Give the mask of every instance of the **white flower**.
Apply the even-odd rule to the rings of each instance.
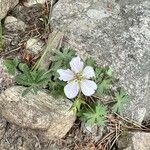
[[[86,66],[84,69],[84,65],[80,58],[81,57],[76,57],[72,59],[70,63],[71,70],[69,69],[63,70],[65,69],[58,69],[57,72],[58,72],[60,76],[59,79],[65,81],[69,83],[64,87],[64,89],[65,95],[70,99],[71,99],[76,97],[80,91],[86,96],[90,96],[94,94],[96,89],[97,89],[97,86],[95,82],[90,80],[89,79],[95,76],[94,69],[90,66]]]

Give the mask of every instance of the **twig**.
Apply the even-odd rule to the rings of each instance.
[[[8,52],[6,52],[3,54],[1,54],[2,57],[10,54],[11,53],[15,52],[16,51],[20,50],[21,47],[19,47],[17,48],[12,50]]]
[[[138,127],[141,128],[141,127],[146,129],[150,130],[150,129],[149,129],[146,127],[142,125],[140,125],[136,122],[133,120],[128,119],[130,118],[125,118],[120,115],[117,113],[114,114],[116,115],[123,120],[131,124],[133,124],[133,125]]]
[[[111,150],[117,140],[121,135],[121,133],[117,136],[116,137],[112,143],[109,149],[110,150]]]

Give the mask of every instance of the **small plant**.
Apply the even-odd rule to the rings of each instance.
[[[30,91],[35,94],[40,90],[46,89],[50,91],[50,94],[56,97],[61,96],[65,96],[70,99],[73,103],[70,109],[74,111],[81,120],[85,122],[86,125],[90,125],[95,124],[104,126],[107,121],[107,114],[112,113],[121,112],[123,105],[126,101],[127,97],[125,93],[122,89],[117,91],[112,91],[111,87],[116,80],[113,76],[113,70],[109,67],[102,67],[96,64],[96,62],[91,58],[87,58],[84,63],[79,56],[75,56],[75,52],[72,49],[62,48],[54,54],[51,58],[51,65],[49,70],[43,70],[39,68],[42,61],[43,55],[34,67],[29,68],[27,64],[23,63],[17,59],[11,60],[10,59],[5,61],[5,64],[7,68],[9,73],[15,75],[16,79],[16,84],[21,85],[26,87],[25,91],[23,91],[22,96],[24,96]],[[102,97],[105,95],[109,96],[111,94],[115,103],[113,106],[108,104],[104,105],[99,96]],[[44,55],[46,54],[44,51]]]
[[[106,116],[108,112],[107,113],[107,109],[104,105],[103,107],[100,103],[95,103],[91,105],[90,108],[86,109],[87,110],[82,110],[80,115],[78,116],[81,116],[81,120],[85,121],[86,125],[89,126],[94,125],[92,124],[97,124],[103,126],[105,125],[106,121]]]
[[[48,83],[50,79],[49,76],[49,71],[47,72],[44,71],[46,70],[32,70],[34,71],[30,70],[30,69],[26,64],[20,63],[18,67],[21,72],[20,74],[16,76],[16,80],[17,84],[22,85],[28,88],[22,93],[23,96],[27,94],[30,91],[34,93],[34,94],[38,94],[37,93],[38,90],[42,90]]]
[[[116,92],[115,95],[115,100],[116,102],[112,108],[112,111],[115,112],[119,112],[120,114],[121,110],[122,112],[123,106],[127,101],[127,96],[125,92],[121,89],[121,90]]]

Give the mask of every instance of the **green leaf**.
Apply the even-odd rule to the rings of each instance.
[[[97,95],[101,95],[105,93],[109,88],[111,84],[111,79],[104,79],[100,84],[99,82],[98,87],[96,93]]]
[[[27,86],[31,86],[33,84],[27,80],[29,79],[23,74],[19,74],[21,75],[17,75],[15,79],[16,79],[16,82],[20,85]]]
[[[4,61],[4,65],[5,65],[8,71],[8,73],[12,74],[13,75],[17,74],[16,73],[16,69],[19,63],[19,61],[16,57],[16,59],[8,59]]]
[[[28,64],[20,63],[18,67],[19,67],[19,68],[23,73],[24,74],[25,74],[28,80],[28,82],[32,82],[33,80],[30,69],[27,65]]]
[[[64,67],[66,64],[68,67],[69,62],[75,55],[75,51],[71,50],[73,49],[64,48],[59,51],[56,51],[54,55],[51,59],[52,59],[53,64],[57,62],[57,65],[59,65],[61,61],[61,67],[62,65]],[[52,67],[56,65],[56,64],[51,67],[54,68]]]
[[[113,70],[113,69],[109,67],[107,71],[106,70],[106,74],[109,76],[112,76]]]
[[[74,113],[78,113],[76,112],[80,111],[81,105],[86,103],[85,102],[82,98],[76,98],[72,105],[73,106],[69,109],[74,111]]]
[[[103,106],[98,103],[94,103],[91,107],[90,105],[90,108],[83,110],[82,109],[82,113],[80,113],[81,120],[84,120],[87,125],[91,125],[96,123],[96,124],[104,126],[102,125],[105,125],[106,121],[105,116],[106,118],[107,112],[107,108]]]
[[[122,111],[123,107],[123,106],[127,101],[127,96],[125,92],[121,89],[121,90],[116,92],[115,95],[116,104],[112,107],[112,111],[115,112],[121,113],[120,112]]]
[[[87,66],[93,66],[94,67],[96,63],[94,59],[90,58],[87,58],[85,63],[86,63]]]
[[[23,93],[24,96],[26,94],[30,91],[34,93],[34,94],[38,94],[36,93],[47,85],[49,81],[51,76],[50,75],[50,71],[40,70],[30,70],[30,69],[26,64],[22,63],[20,65],[19,63],[19,68],[21,72],[20,74],[16,76],[16,82],[20,85],[28,87]]]

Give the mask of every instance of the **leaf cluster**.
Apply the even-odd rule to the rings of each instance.
[[[43,89],[48,83],[50,79],[49,71],[46,72],[45,70],[31,70],[26,64],[20,63],[18,67],[20,72],[20,74],[16,76],[16,80],[17,84],[22,85],[28,88],[22,93],[23,96],[27,94],[30,91],[34,93],[35,94],[37,94],[38,91]]]
[[[50,73],[48,70],[47,72],[44,70],[33,70],[29,68],[27,64],[23,63],[19,63],[21,62],[17,58],[15,59],[6,59],[4,63],[9,73],[15,76],[16,82],[19,86],[20,85],[27,87],[24,91],[23,90],[22,96],[24,96],[30,91],[34,93],[36,95],[38,90],[42,90],[48,83],[50,79]],[[17,73],[18,71],[18,75]]]
[[[86,60],[86,64],[92,66],[94,68],[95,72],[95,77],[94,79],[98,87],[96,93],[96,95],[101,95],[106,94],[114,80],[115,80],[113,76],[112,77],[113,73],[113,72],[111,68],[109,67],[102,67],[98,65],[97,65],[96,61],[91,58],[89,58]]]
[[[61,95],[65,96],[64,95],[64,90],[63,90],[66,83],[62,81],[59,80],[59,76],[57,72],[57,70],[61,68],[64,69],[69,68],[69,63],[72,58],[75,57],[75,51],[71,50],[73,49],[67,48],[61,48],[61,50],[55,52],[53,57],[51,58],[52,62],[50,69],[51,71],[51,79],[49,83],[49,88],[50,92],[53,96],[57,97]]]
[[[16,75],[16,73],[18,65],[20,62],[17,58],[13,59],[6,59],[4,62],[5,67],[6,66],[8,73],[12,75]]]
[[[112,108],[112,111],[115,112],[121,113],[121,112],[123,109],[124,104],[127,102],[127,96],[123,89],[120,89],[120,91],[117,91],[115,94],[115,98],[114,98],[116,102]]]
[[[106,121],[106,116],[108,112],[106,107],[97,102],[98,103],[94,103],[87,108],[85,108],[78,113],[78,114],[82,121],[83,120],[86,124],[87,126],[94,125],[92,124],[97,124],[103,126],[105,125]]]

